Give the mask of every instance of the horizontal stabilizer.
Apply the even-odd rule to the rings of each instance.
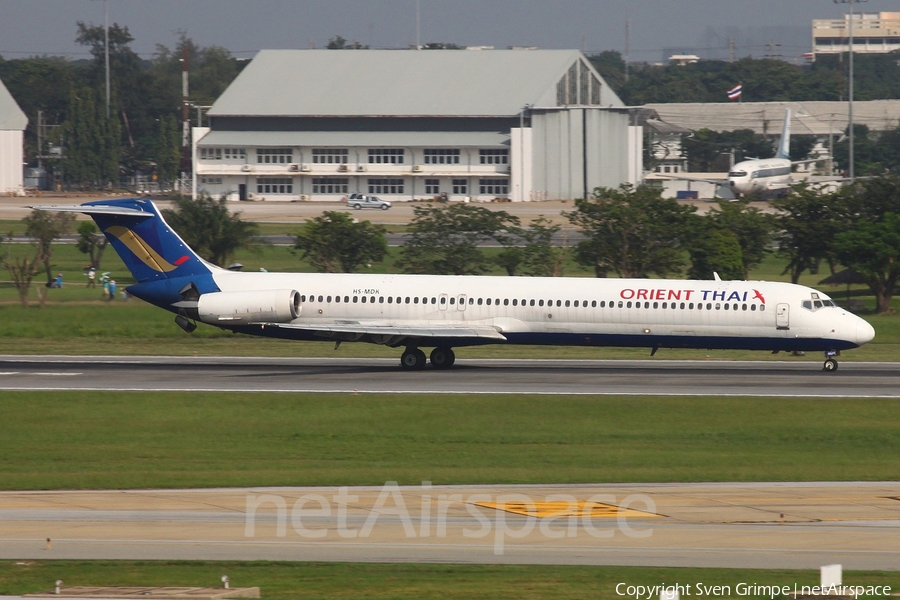
[[[44,205],[42,206],[31,206],[32,209],[50,212],[72,212],[90,215],[124,216],[128,217],[149,218],[156,216],[152,213],[134,208],[112,206],[92,205],[58,206]]]

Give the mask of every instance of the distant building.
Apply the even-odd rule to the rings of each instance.
[[[23,151],[24,131],[28,123],[27,118],[5,86],[0,81],[0,195],[20,195],[24,193],[23,182]]]
[[[669,56],[669,60],[670,64],[680,66],[684,66],[689,64],[693,64],[699,62],[700,58],[699,56],[691,54],[674,54]]]
[[[852,14],[853,42],[853,52],[858,53],[885,53],[900,50],[900,12],[881,12],[879,13],[856,13]],[[843,19],[817,19],[812,21],[812,55],[848,52],[851,20],[849,14],[845,14]]]
[[[632,126],[629,111],[582,54],[574,50],[397,51],[265,50],[260,52],[208,111],[210,127],[195,129],[194,168],[196,190],[237,200],[338,200],[350,193],[362,192],[400,201],[444,196],[451,199],[485,201],[497,198],[519,201],[578,198],[597,187],[639,182],[641,172],[642,138],[639,127]]]

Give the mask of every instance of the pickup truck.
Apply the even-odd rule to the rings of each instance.
[[[348,196],[347,205],[357,210],[365,208],[372,208],[386,210],[391,207],[391,203],[383,200],[375,196],[367,195],[359,193],[352,193]]]

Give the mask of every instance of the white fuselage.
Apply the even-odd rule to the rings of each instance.
[[[788,349],[816,339],[823,342],[807,344],[808,349],[854,347],[870,341],[875,333],[866,321],[834,305],[826,295],[803,286],[777,282],[684,280],[500,277],[401,275],[240,273],[216,270],[212,275],[221,292],[285,289],[296,290],[301,296],[300,312],[291,325],[320,325],[358,323],[380,326],[466,325],[491,327],[514,343],[528,343],[678,347]]]
[[[789,159],[779,158],[770,159],[758,159],[743,161],[735,164],[730,170],[728,180],[729,185],[736,194],[744,194],[761,193],[778,189],[783,189],[791,184],[792,163]]]

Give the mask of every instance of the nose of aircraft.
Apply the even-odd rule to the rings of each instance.
[[[856,329],[856,344],[862,345],[871,341],[875,336],[875,331],[871,324],[862,319],[858,319]]]

